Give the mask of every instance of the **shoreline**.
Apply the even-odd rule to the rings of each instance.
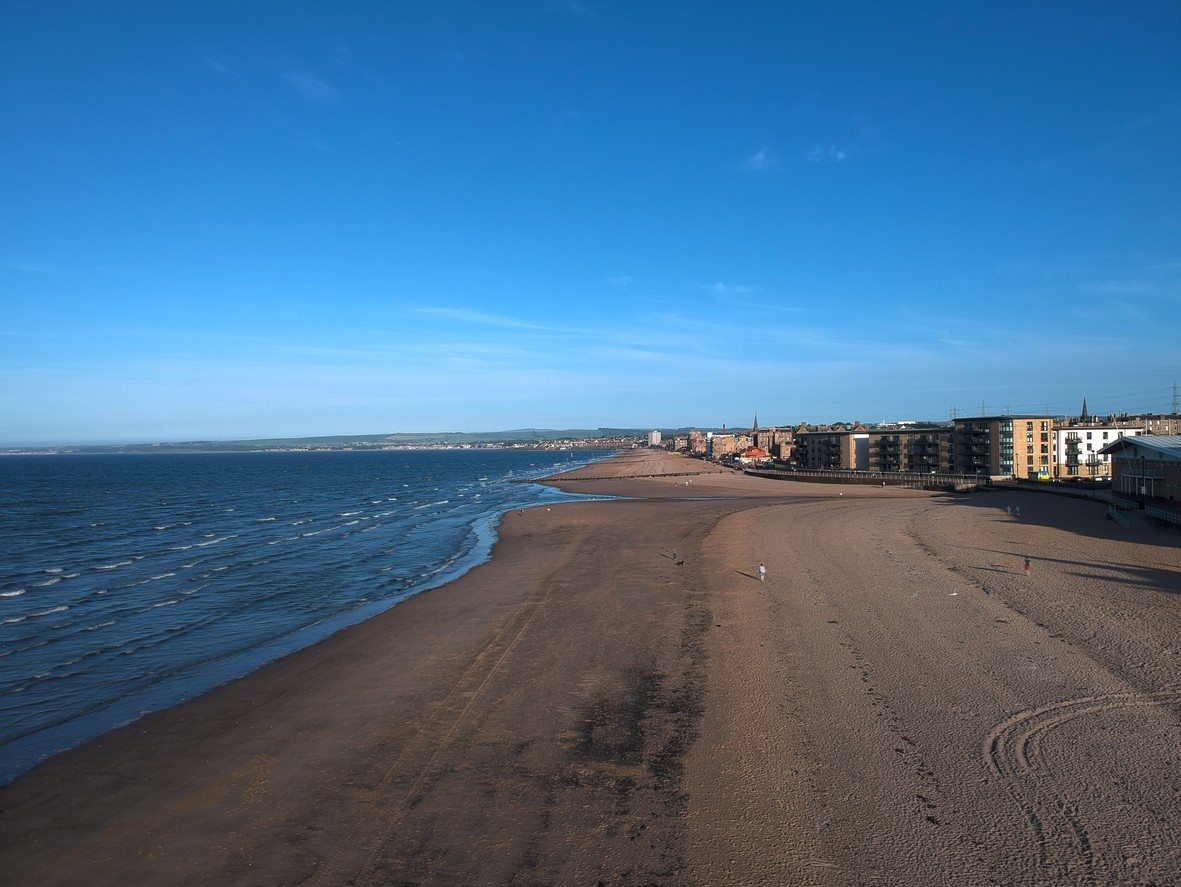
[[[322,641],[346,627],[367,620],[395,606],[407,598],[449,583],[490,559],[497,536],[496,527],[503,515],[491,511],[474,519],[468,529],[469,548],[458,542],[453,556],[440,562],[436,572],[422,575],[412,587],[301,623],[260,643],[228,651],[189,668],[168,673],[128,694],[106,700],[4,742],[0,750],[0,786],[6,785],[39,764],[110,731],[131,725],[147,714],[180,705],[215,688],[248,675],[267,664]],[[540,477],[531,476],[524,482],[533,485],[534,493],[525,495],[532,499],[560,498],[544,488]],[[524,477],[542,470],[570,469],[565,459],[551,467],[523,469]],[[579,453],[579,464],[592,457],[598,462],[611,456],[606,452]],[[505,510],[516,510],[504,502]]]
[[[1161,879],[1181,869],[1175,736],[1181,714],[1181,596],[1181,552],[1174,537],[1138,535],[1038,494],[1013,494],[1023,514],[1016,522],[993,493],[957,498],[893,489],[838,490],[712,471],[678,478],[682,457],[643,453],[606,460],[621,478],[595,480],[594,489],[629,498],[538,507],[504,515],[491,559],[455,580],[182,705],[157,713],[48,761],[0,790],[0,858],[15,883],[166,884],[509,883],[811,884],[1066,881],[1068,871],[1102,880]],[[1038,778],[1011,754],[1025,729],[1038,732]],[[1052,815],[1059,797],[1076,806],[1075,828]],[[582,492],[577,471],[540,482]],[[1103,806],[1116,785],[1133,807]],[[1021,557],[1034,557],[1033,577],[1021,574]]]

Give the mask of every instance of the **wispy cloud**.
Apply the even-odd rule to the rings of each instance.
[[[1129,280],[1116,280],[1096,281],[1079,284],[1077,289],[1083,292],[1107,295],[1152,295],[1159,294],[1162,288],[1160,284],[1153,281],[1133,279]]]
[[[313,70],[293,60],[284,52],[269,47],[238,58],[233,58],[220,49],[206,46],[200,49],[201,60],[206,67],[220,77],[232,80],[242,80],[245,75],[252,76],[261,71],[267,76],[277,79],[305,101],[312,103],[334,102],[338,94],[337,89]],[[328,53],[331,64],[338,68],[346,66],[351,58],[351,51],[339,43]]]
[[[621,275],[607,278],[608,283],[613,286],[626,288],[632,284],[635,280],[629,275]]]
[[[412,309],[413,313],[435,316],[477,325],[534,330],[547,330],[547,327],[514,318],[466,309],[458,309],[439,307],[418,307]]]
[[[851,155],[850,149],[833,145],[823,146],[817,145],[804,154],[806,162],[814,164],[831,163],[839,163],[848,159]]]
[[[55,267],[36,263],[12,262],[7,262],[0,266],[6,270],[22,273],[33,274],[65,275],[72,273]]]
[[[772,168],[776,165],[776,159],[772,153],[766,149],[761,149],[746,159],[743,165],[746,170],[754,172],[763,171]]]
[[[1135,130],[1148,128],[1181,115],[1181,102],[1173,102],[1165,105],[1153,112],[1128,121],[1123,125],[1126,130]]]
[[[202,55],[202,60],[206,66],[220,76],[227,77],[238,78],[239,74],[221,55],[213,51],[207,50]]]
[[[280,70],[279,76],[285,82],[303,99],[310,102],[329,102],[335,100],[337,93],[333,87],[317,75],[306,69],[286,68]]]
[[[712,284],[704,284],[699,287],[719,296],[726,296],[746,294],[758,291],[758,287],[738,284],[732,284],[721,282],[717,282]]]

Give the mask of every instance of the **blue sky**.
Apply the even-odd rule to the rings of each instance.
[[[9,3],[0,37],[0,445],[189,440],[409,431],[746,425],[757,410],[761,424],[914,419],[1045,410],[1168,411],[1181,362],[1181,4],[1082,2],[999,3],[671,2],[584,0],[212,3]]]

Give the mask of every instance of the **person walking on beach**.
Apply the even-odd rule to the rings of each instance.
[[[1027,556],[1024,560],[1024,572],[1027,576],[1031,574],[1031,561]]]
[[[765,581],[766,569],[764,564],[760,563],[758,571],[760,582]]]

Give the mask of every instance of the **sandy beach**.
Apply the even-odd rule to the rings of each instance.
[[[483,885],[1181,884],[1181,533],[1138,523],[1127,529],[1107,520],[1100,504],[1034,493],[937,494],[896,488],[833,486],[751,478],[684,457],[641,451],[550,481],[570,491],[631,497],[506,514],[492,561],[456,581],[177,708],[151,716],[50,761],[0,791],[0,873],[12,885]]]

